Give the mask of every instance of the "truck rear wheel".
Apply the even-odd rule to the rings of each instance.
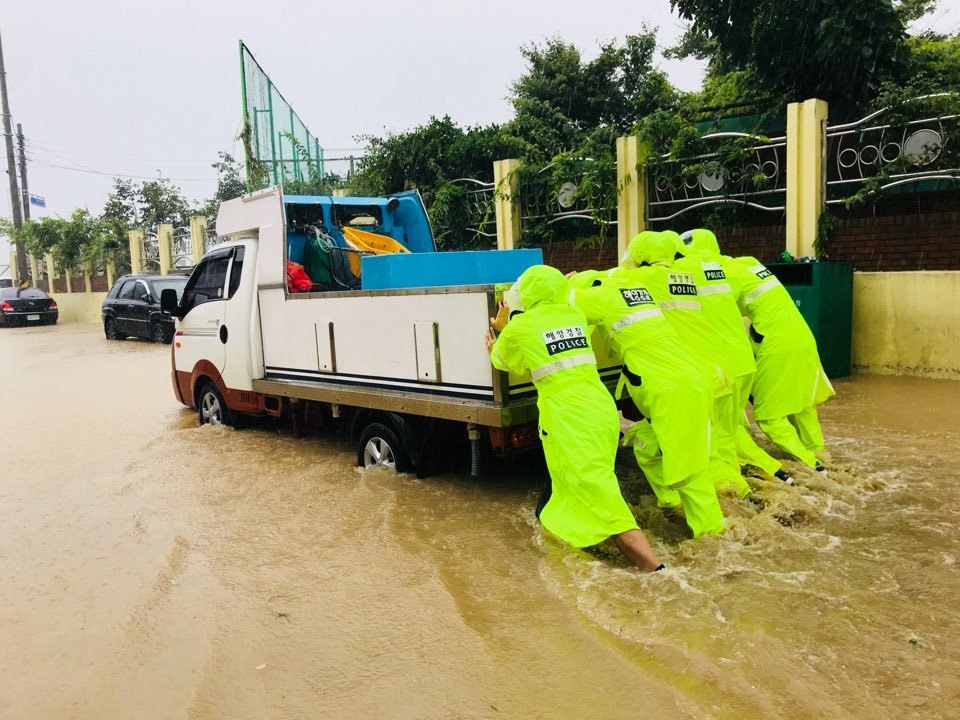
[[[361,434],[358,445],[358,465],[365,468],[376,467],[382,467],[389,468],[401,473],[407,471],[407,464],[405,455],[399,439],[394,431],[382,423],[370,423]]]

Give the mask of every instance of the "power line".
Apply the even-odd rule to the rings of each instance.
[[[129,179],[150,180],[162,179],[181,182],[215,182],[218,178],[214,177],[198,178],[167,177],[162,175],[156,176],[151,176],[135,175],[89,168],[74,167],[52,164],[41,161],[33,161],[34,166],[40,168],[57,169],[85,173]]]

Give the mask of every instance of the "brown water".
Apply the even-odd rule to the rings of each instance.
[[[484,483],[453,475],[424,480],[355,468],[353,445],[330,439],[297,439],[269,426],[243,431],[202,426],[172,397],[167,348],[136,341],[108,343],[96,330],[68,326],[0,331],[0,718],[960,718],[960,536],[960,382],[862,376],[836,384],[840,396],[821,412],[833,459],[827,478],[791,465],[801,487],[760,482],[763,509],[746,501],[726,500],[730,529],[724,537],[684,542],[681,521],[663,517],[626,458],[621,467],[626,495],[670,569],[654,575],[640,575],[621,563],[567,548],[541,531],[531,514],[544,471],[529,465],[502,469]]]

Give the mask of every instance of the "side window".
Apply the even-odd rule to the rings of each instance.
[[[124,284],[120,292],[118,297],[121,299],[133,299],[137,283],[135,280],[127,280]]]
[[[134,290],[133,299],[138,301],[142,301],[148,293],[148,290],[146,286],[143,282],[136,282]]]
[[[229,289],[228,298],[232,298],[238,290],[242,273],[243,265],[244,251],[244,247],[238,247],[234,253],[233,263],[230,272]]]
[[[207,302],[223,299],[226,279],[231,255],[230,250],[212,256],[201,262],[196,268],[185,286],[181,303],[181,310],[185,314],[197,305]]]
[[[108,299],[116,299],[119,295],[121,289],[125,282],[119,282],[115,283],[108,294]]]

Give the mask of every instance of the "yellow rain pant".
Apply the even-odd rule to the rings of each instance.
[[[751,489],[741,474],[736,442],[736,418],[734,394],[729,392],[715,399],[711,424],[711,456],[710,473],[718,492],[728,492],[742,498],[749,494]]]
[[[733,407],[735,426],[735,441],[738,458],[741,464],[754,466],[771,476],[782,469],[782,464],[758,446],[749,430],[749,426],[745,410],[752,387],[754,377],[752,373],[735,378],[733,384]]]
[[[546,529],[575,547],[588,547],[599,543],[614,535],[638,528],[636,521],[621,494],[614,467],[619,438],[619,420],[613,399],[598,378],[592,381],[582,378],[564,384],[561,390],[539,398],[540,432],[552,487],[551,495],[538,517]]]
[[[823,438],[816,411],[816,406],[811,405],[800,412],[786,417],[764,420],[758,420],[758,424],[765,434],[783,451],[796,457],[810,467],[816,467],[818,463],[817,453],[823,451],[824,447]]]
[[[658,500],[659,507],[682,507],[686,522],[696,539],[706,534],[719,534],[724,532],[723,514],[718,500],[714,482],[709,470],[703,469],[674,485],[669,485],[664,481],[663,462],[656,433],[650,423],[644,420],[632,427],[625,440],[633,443],[634,453],[639,465]]]

